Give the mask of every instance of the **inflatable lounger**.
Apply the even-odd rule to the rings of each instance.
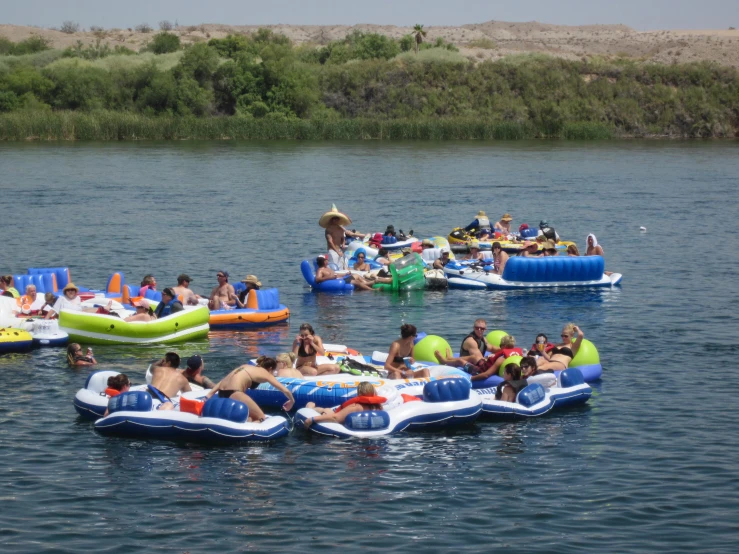
[[[246,309],[231,309],[210,311],[210,329],[236,329],[272,325],[289,321],[290,312],[287,307],[279,303],[279,293],[277,288],[262,290],[251,290],[246,297]]]
[[[449,277],[456,277],[484,283],[488,289],[510,289],[556,287],[611,287],[621,283],[622,275],[617,273],[604,275],[604,259],[600,256],[591,256],[573,257],[556,256],[543,258],[513,257],[507,261],[502,276],[480,269],[471,269],[455,262],[450,262],[445,268],[445,274]]]
[[[186,309],[163,318],[147,322],[127,322],[120,318],[110,315],[64,310],[60,313],[59,323],[60,329],[69,334],[69,340],[73,342],[84,342],[88,344],[142,344],[155,343],[168,344],[188,341],[208,337],[210,312],[206,307],[202,306],[191,309]]]
[[[478,418],[482,408],[481,397],[471,393],[470,382],[462,378],[450,378],[428,382],[422,385],[404,388],[402,396],[392,385],[386,385],[377,389],[377,394],[387,399],[382,410],[361,411],[350,414],[342,424],[331,422],[316,422],[309,427],[310,431],[319,434],[338,437],[351,437],[370,438],[397,433],[407,430],[433,430],[470,424]],[[295,418],[296,426],[303,427],[306,419],[319,416],[318,411],[308,408],[301,408],[297,413]]]
[[[310,262],[306,260],[301,262],[301,271],[304,278],[313,291],[318,292],[350,292],[354,290],[354,285],[343,278],[339,278],[321,282],[322,283],[316,283],[314,270]]]
[[[154,400],[148,391],[130,391],[110,398],[108,402],[109,415],[95,421],[95,429],[102,434],[142,438],[152,438],[170,440],[183,440],[199,442],[225,442],[234,443],[272,440],[286,436],[290,429],[287,420],[281,416],[268,416],[263,422],[249,422],[247,404],[231,399],[215,396],[205,402],[198,398],[203,392],[190,392],[182,395],[175,410],[158,410],[159,400]]]

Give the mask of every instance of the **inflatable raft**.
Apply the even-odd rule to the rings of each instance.
[[[604,259],[600,256],[591,256],[573,257],[556,256],[542,258],[520,257],[512,257],[507,261],[502,275],[494,274],[484,269],[467,267],[452,260],[443,270],[448,278],[463,279],[484,284],[487,289],[501,290],[531,288],[566,287],[612,287],[620,284],[623,276],[617,272],[607,276],[604,272]]]
[[[317,283],[315,279],[315,269],[307,259],[301,262],[301,273],[313,292],[330,292],[339,293],[350,292],[354,290],[354,285],[343,278],[338,278]]]
[[[210,312],[207,307],[200,306],[190,309],[186,309],[163,318],[147,322],[127,322],[120,318],[110,315],[64,310],[60,314],[59,323],[60,329],[69,334],[71,342],[84,342],[88,344],[145,344],[154,343],[167,344],[183,342],[208,337]]]
[[[318,434],[339,437],[372,438],[406,431],[431,430],[471,424],[479,417],[482,407],[481,396],[471,393],[469,381],[462,378],[449,378],[406,387],[400,392],[391,385],[378,388],[377,394],[387,399],[383,410],[362,411],[350,414],[343,424],[328,422],[316,422],[309,427],[310,431]],[[296,426],[303,427],[306,419],[320,415],[317,411],[310,408],[301,408],[295,416]]]
[[[545,414],[554,409],[584,404],[589,400],[592,394],[592,388],[585,383],[581,372],[575,368],[569,368],[556,377],[546,374],[534,376],[527,380],[528,385],[517,394],[515,402],[507,402],[495,399],[496,388],[477,389],[473,391],[482,398],[482,417],[489,419],[504,420],[537,417]]]
[[[30,351],[33,347],[33,340],[30,334],[26,331],[22,329],[12,328],[0,328],[0,354],[9,353],[18,353]]]
[[[291,313],[286,306],[279,303],[279,291],[275,288],[262,290],[251,290],[246,297],[246,309],[238,309],[216,310],[210,312],[209,324],[211,329],[237,329],[264,326],[287,322]]]
[[[102,434],[129,437],[202,442],[223,442],[236,443],[273,440],[288,435],[290,430],[287,419],[281,416],[268,416],[263,422],[249,422],[247,405],[235,400],[216,396],[204,402],[197,396],[202,396],[202,392],[194,392],[185,393],[174,410],[158,410],[159,401],[154,399],[148,391],[130,391],[108,399],[109,415],[95,421],[95,429]]]

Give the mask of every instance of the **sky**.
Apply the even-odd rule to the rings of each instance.
[[[33,25],[43,27],[59,27],[63,21],[74,21],[86,28],[92,25],[126,28],[145,22],[155,27],[160,20],[176,21],[181,25],[193,25],[203,23],[219,23],[235,25],[292,24],[323,25],[368,23],[405,26],[421,23],[426,26],[457,25],[494,20],[512,22],[536,21],[564,25],[605,24],[624,24],[639,30],[670,29],[726,29],[730,26],[739,27],[739,0],[362,0],[128,0],[0,0],[0,24]]]

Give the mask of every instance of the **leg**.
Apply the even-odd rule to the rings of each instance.
[[[249,420],[254,421],[260,422],[265,419],[265,414],[261,409],[249,396],[242,392],[236,392],[229,398],[245,403],[249,410]]]
[[[424,369],[414,371],[413,376],[416,378],[424,378],[429,379],[430,377],[430,372],[429,372],[428,368],[422,368]]]
[[[475,356],[469,356],[456,358],[452,357],[451,351],[448,348],[446,351],[447,357],[442,356],[439,350],[434,352],[435,356],[440,364],[455,367],[464,367],[467,363],[471,363],[475,364],[480,358],[475,359]]]
[[[336,374],[340,373],[340,367],[336,364],[320,364],[316,369],[316,375],[323,375]]]
[[[318,374],[317,369],[309,365],[305,365],[298,368],[297,368],[300,373],[305,376],[314,376]]]
[[[371,285],[366,282],[363,278],[359,277],[353,276],[351,281],[353,285],[361,290],[374,290]]]

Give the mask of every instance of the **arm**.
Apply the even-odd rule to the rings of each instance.
[[[283,403],[283,410],[288,411],[294,406],[295,400],[293,394],[281,383],[271,374],[265,370],[265,377],[266,381],[276,388],[282,392],[287,396],[288,400],[284,405]]]
[[[210,399],[220,388],[223,381],[220,381],[218,384],[213,387],[212,388],[206,395],[206,399]]]
[[[577,355],[583,339],[584,339],[584,334],[582,330],[577,326],[575,326],[574,329],[577,333],[577,337],[573,343],[571,348],[573,353],[573,357]]]
[[[210,302],[211,301],[214,300],[219,287],[217,286],[213,288],[209,297]]]
[[[508,257],[507,253],[503,252],[501,252],[501,260],[500,264],[499,273],[501,276],[504,272],[504,269],[509,257]]]
[[[330,422],[342,424],[348,415],[359,410],[362,410],[361,406],[355,404],[347,407],[339,412],[335,412],[332,410],[328,410],[320,415],[306,419],[304,426],[308,428],[315,422]]]
[[[386,361],[384,365],[384,369],[388,371],[388,377],[391,378],[402,379],[402,369],[400,369],[393,363],[394,357],[399,353],[399,344],[394,341],[391,345]]]
[[[310,342],[316,354],[321,356],[325,355],[325,350],[323,345],[322,340],[319,336],[313,335]]]
[[[484,380],[491,376],[495,374],[499,368],[499,364],[495,363],[497,364],[493,364],[485,371],[471,377],[471,381],[477,381]]]
[[[487,351],[493,353],[497,353],[500,349],[500,348],[486,341],[485,342]]]

